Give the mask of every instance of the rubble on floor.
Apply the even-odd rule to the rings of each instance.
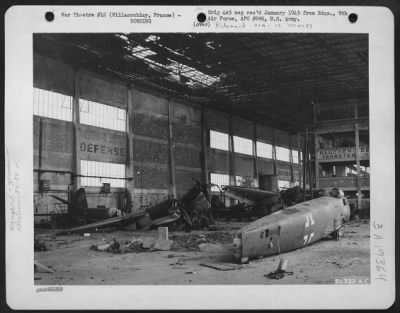
[[[280,259],[280,261],[277,270],[276,270],[265,275],[264,276],[269,278],[278,280],[281,279],[287,275],[293,275],[293,272],[287,271],[287,267],[288,261],[285,259]]]
[[[40,263],[36,261],[34,263],[34,273],[53,273],[54,271],[48,267],[43,265]]]
[[[200,245],[205,243],[225,245],[223,244],[231,244],[234,237],[234,233],[223,231],[216,231],[211,233],[173,233],[170,237],[174,242],[171,247],[171,250],[176,251],[201,251]]]
[[[35,238],[34,243],[34,251],[47,251],[48,249],[45,244],[44,242],[37,238]]]

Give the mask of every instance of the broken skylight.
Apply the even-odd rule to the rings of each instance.
[[[192,88],[197,88],[200,84],[204,86],[210,86],[216,82],[220,81],[220,77],[208,75],[194,68],[169,58],[165,59],[171,63],[167,64],[162,64],[148,57],[158,54],[149,48],[140,45],[132,46],[132,43],[126,35],[117,34],[119,37],[127,41],[128,45],[128,51],[130,51],[132,57],[138,58],[143,60],[151,67],[160,71],[167,70],[170,75],[166,79],[183,83]],[[187,57],[182,53],[177,51],[156,42],[161,38],[155,35],[149,35],[145,41],[150,43],[155,44],[173,54],[183,56],[189,60],[191,59]],[[210,66],[206,67],[210,69]],[[211,48],[216,48],[208,46]]]

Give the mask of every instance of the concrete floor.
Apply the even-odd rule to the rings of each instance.
[[[52,240],[48,231],[36,230],[37,234],[50,250],[35,252],[35,261],[52,268],[55,273],[35,273],[35,285],[128,285],[145,284],[149,285],[216,284],[333,284],[336,277],[370,277],[370,243],[369,220],[350,221],[344,228],[344,236],[340,241],[330,240],[323,240],[302,249],[276,256],[254,260],[238,269],[226,271],[222,271],[202,266],[200,263],[209,262],[222,262],[234,264],[229,236],[233,236],[238,228],[246,223],[224,223],[224,231],[193,231],[189,235],[183,232],[170,232],[170,238],[189,238],[204,235],[200,252],[195,240],[191,242],[191,249],[174,244],[169,251],[135,252],[116,254],[91,250],[90,246],[115,238],[121,242],[128,241],[135,237],[157,236],[157,232],[118,231],[99,233],[93,233],[88,237],[76,235],[60,236]],[[294,273],[278,280],[265,277],[265,275],[277,269],[280,257],[288,260],[288,269]]]

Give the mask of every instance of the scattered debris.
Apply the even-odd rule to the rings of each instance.
[[[159,239],[168,240],[168,227],[159,227],[158,230],[158,237]]]
[[[171,251],[191,251],[195,252],[200,251],[199,244],[205,243],[218,244],[223,245],[232,243],[234,237],[233,233],[225,231],[214,231],[216,232],[201,234],[193,233],[173,233],[169,236],[174,242],[171,247]]]
[[[185,274],[195,274],[198,272],[192,271],[187,271],[189,272],[185,272]]]
[[[34,261],[34,273],[54,273],[54,271],[48,267],[45,266],[41,264],[36,261]]]
[[[202,243],[199,245],[199,249],[202,251],[210,251],[217,252],[215,251],[222,252],[223,252],[227,250],[225,247],[219,244],[209,243]]]
[[[182,258],[178,259],[175,263],[169,264],[172,265],[185,265],[185,260]]]
[[[280,259],[280,262],[276,271],[271,272],[263,276],[273,279],[277,279],[277,280],[281,279],[286,275],[293,275],[293,272],[291,272],[287,271],[287,267],[288,261],[285,259]]]
[[[37,238],[34,241],[34,251],[46,251],[48,250],[45,244]]]
[[[171,240],[158,239],[155,244],[154,247],[154,249],[163,251],[167,251],[170,250],[171,246],[173,243],[173,241]]]
[[[225,271],[241,269],[242,267],[242,265],[233,264],[223,263],[201,263],[200,265],[218,270]]]
[[[144,237],[142,240],[142,244],[141,244],[144,249],[150,249],[154,248],[155,244],[157,239],[151,236],[147,236],[149,237]]]

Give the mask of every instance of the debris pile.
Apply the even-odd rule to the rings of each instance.
[[[166,251],[170,250],[173,243],[173,241],[168,239],[168,227],[159,227],[158,232],[158,238],[151,236],[143,237],[145,238],[139,237],[140,238],[133,237],[132,240],[123,242],[118,241],[114,238],[110,241],[103,239],[103,243],[91,246],[90,249],[97,251],[105,251],[113,253],[141,252],[158,251]]]
[[[278,266],[277,270],[276,270],[265,275],[264,276],[269,278],[278,280],[281,279],[287,275],[293,275],[293,272],[287,271],[287,269],[288,261],[285,259],[280,259],[280,262]]]
[[[46,243],[43,243],[40,239],[36,238],[35,237],[34,244],[34,251],[47,251],[48,249],[45,244]]]
[[[228,244],[232,243],[234,237],[234,233],[219,231],[214,232],[202,234],[198,233],[177,233],[171,234],[171,238],[174,242],[172,245],[171,250],[176,251],[201,251],[199,245],[207,243],[216,244]]]

